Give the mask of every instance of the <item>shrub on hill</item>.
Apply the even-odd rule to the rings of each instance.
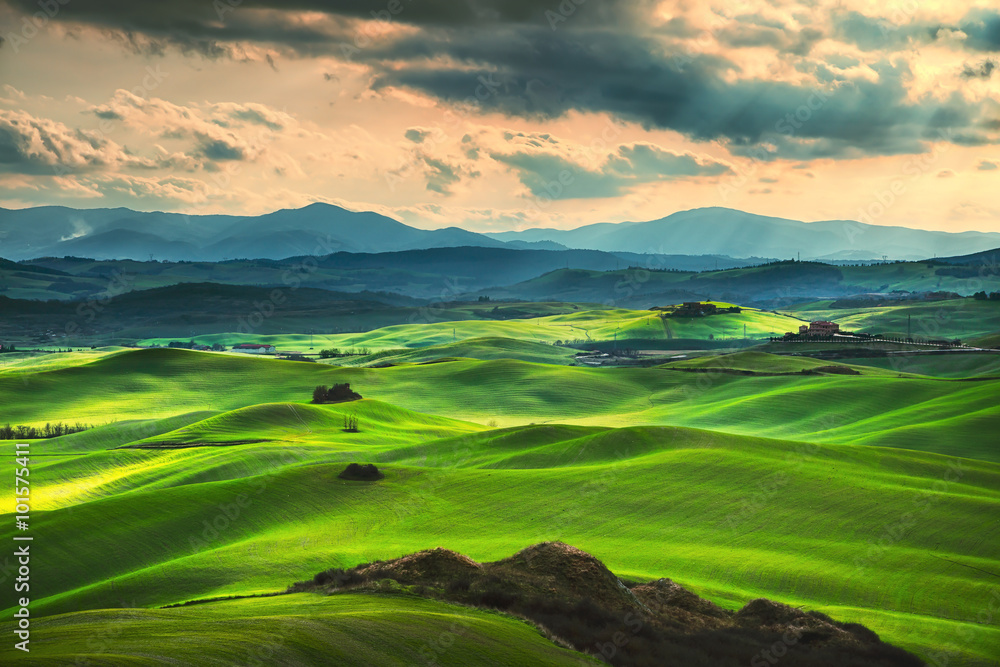
[[[384,478],[384,474],[373,464],[365,464],[351,463],[337,476],[342,479],[361,481],[372,481]]]
[[[322,385],[316,387],[313,392],[312,402],[317,404],[330,403],[336,403],[357,400],[363,397],[359,394],[350,389],[350,383],[340,383],[329,387]]]

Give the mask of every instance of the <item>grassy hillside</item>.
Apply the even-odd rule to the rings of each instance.
[[[444,545],[481,561],[503,557],[527,544],[558,539],[591,552],[624,576],[640,579],[670,577],[730,609],[762,596],[866,624],[891,642],[925,656],[936,650],[952,651],[951,665],[992,665],[1000,631],[968,621],[989,604],[1000,565],[996,517],[1000,511],[1000,452],[988,435],[1000,425],[1000,380],[965,381],[877,374],[744,376],[704,367],[714,363],[729,369],[796,371],[813,360],[777,358],[752,352],[689,361],[703,372],[682,372],[660,368],[583,368],[500,359],[357,368],[168,349],[118,351],[0,375],[5,421],[117,421],[83,433],[32,443],[33,534],[46,553],[33,563],[34,616],[135,605],[147,608],[213,596],[272,592],[321,571]],[[110,626],[111,610],[60,618],[47,628],[72,643]],[[237,636],[270,612],[249,600],[235,619],[217,605],[196,606]],[[314,385],[347,381],[365,400],[319,406],[307,403]],[[342,481],[337,476],[348,462],[376,462],[386,477],[375,483]],[[403,629],[400,642],[372,648],[403,656],[412,643]],[[194,618],[180,611],[159,627],[183,631]],[[499,640],[507,629],[486,625],[477,645]],[[286,650],[310,650],[311,640],[297,634]],[[361,432],[344,432],[344,415],[357,415]],[[7,515],[0,539],[11,539],[14,521]],[[487,348],[503,341],[469,341],[466,345]]]
[[[834,445],[818,446],[679,428],[520,427],[409,443],[393,442],[391,426],[372,422],[365,442],[348,449],[349,435],[308,420],[312,429],[272,443],[159,451],[123,450],[57,458],[38,469],[37,497],[57,499],[34,520],[33,532],[48,554],[33,570],[37,584],[34,612],[40,615],[131,604],[147,607],[212,596],[274,591],[320,570],[446,545],[481,561],[503,557],[526,543],[559,539],[594,553],[617,572],[640,580],[667,576],[732,609],[759,595],[821,610],[837,608],[838,619],[864,621],[887,640],[924,654],[940,645],[961,652],[965,664],[985,664],[999,632],[975,625],[972,643],[948,634],[989,601],[991,576],[1000,561],[994,526],[982,521],[1000,511],[1000,465],[880,448]],[[345,482],[335,476],[351,460],[376,461],[387,475],[377,483]],[[259,427],[254,412],[231,412],[229,422],[245,420],[248,434]],[[81,494],[78,487],[103,474],[102,483]],[[203,421],[208,430],[220,417]]]
[[[426,664],[430,659],[439,665],[519,666],[532,664],[575,665],[601,664],[579,653],[560,648],[529,625],[509,617],[405,595],[348,595],[326,596],[305,593],[273,598],[232,600],[190,607],[160,610],[130,608],[72,613],[40,620],[34,628],[45,641],[31,644],[30,658],[15,656],[19,664],[73,663],[84,655],[90,664],[149,665],[172,663],[207,665],[262,664],[298,665],[325,664],[366,666]],[[15,660],[9,645],[3,646],[0,654]]]
[[[828,362],[807,357],[782,356],[758,351],[745,351],[722,355],[707,355],[692,359],[686,359],[665,364],[659,367],[667,369],[709,371],[707,370],[726,370],[749,373],[769,374],[787,374],[828,369],[832,366],[846,368],[859,373],[875,375],[898,375],[898,373],[887,372],[871,367]]]
[[[7,353],[0,355],[0,373],[34,372],[40,370],[52,370],[80,365],[89,361],[97,360],[114,352],[120,352],[129,349],[122,347],[112,346],[95,349],[79,349],[72,352],[53,352],[47,353],[25,352]]]
[[[322,335],[248,335],[226,334],[195,336],[195,340],[202,344],[246,342],[255,341],[302,351],[310,347],[323,348],[389,350],[426,347],[482,338],[510,338],[525,343],[551,344],[560,341],[595,341],[640,339],[649,340],[725,338],[743,337],[745,325],[747,337],[762,338],[796,329],[803,322],[790,316],[748,308],[739,313],[731,313],[702,317],[675,317],[661,318],[656,312],[645,310],[611,309],[582,310],[540,317],[504,320],[483,319],[459,321],[423,321],[386,327],[356,334]],[[154,338],[141,341],[141,345],[166,344],[170,339]]]
[[[1000,354],[972,354],[926,355],[913,354],[915,355],[896,355],[889,357],[843,359],[838,362],[888,370],[897,373],[909,373],[946,378],[1000,377]]]
[[[535,363],[566,365],[573,363],[577,350],[544,343],[527,342],[509,338],[473,338],[455,342],[412,349],[388,350],[358,357],[344,357],[323,361],[343,366],[362,366],[409,363],[426,363],[445,360],[466,359],[488,360],[511,359]]]
[[[82,366],[8,377],[0,373],[0,391],[6,395],[5,418],[13,423],[42,424],[47,421],[106,421],[160,418],[199,410],[227,411],[262,403],[307,402],[315,385],[348,382],[365,397],[381,400],[407,409],[484,424],[490,421],[506,426],[540,421],[604,425],[666,424],[708,428],[732,433],[824,442],[893,446],[999,461],[1000,450],[981,434],[996,428],[1000,415],[1000,380],[966,381],[867,374],[859,376],[816,376],[802,375],[746,377],[727,373],[683,373],[665,369],[564,367],[506,360],[486,361],[464,360],[426,365],[405,365],[388,368],[339,368],[326,365],[181,350],[155,349],[117,353]]]
[[[870,333],[879,333],[900,337],[906,337],[908,316],[910,320],[910,329],[913,339],[955,338],[968,339],[1000,331],[1000,302],[980,301],[969,298],[964,299],[924,302],[903,302],[898,305],[867,308],[832,309],[828,307],[830,302],[816,302],[786,309],[789,314],[813,320],[826,319],[839,323],[842,329]]]

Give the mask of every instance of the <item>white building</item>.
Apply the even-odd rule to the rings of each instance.
[[[275,346],[263,344],[244,343],[233,346],[232,350],[234,351],[255,354],[275,354],[276,350]]]

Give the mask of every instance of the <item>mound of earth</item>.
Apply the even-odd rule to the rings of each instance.
[[[364,481],[372,481],[384,478],[384,474],[373,464],[366,464],[350,463],[337,477],[347,480]]]
[[[290,587],[289,592],[318,591],[326,593],[384,591],[387,579],[412,593],[467,606],[499,610],[531,621],[550,639],[578,651],[595,655],[616,666],[710,665],[724,667],[769,665],[779,658],[786,664],[801,667],[919,667],[924,663],[904,650],[881,642],[877,635],[861,625],[839,623],[819,612],[807,612],[765,599],[753,600],[736,613],[722,608],[666,578],[628,586],[594,556],[562,542],[547,542],[528,547],[508,558],[480,564],[458,553],[438,547],[392,560],[363,564],[349,570],[328,570]]]
[[[425,550],[390,561],[379,561],[369,564],[359,566],[353,570],[364,580],[392,579],[403,584],[424,584],[445,583],[457,577],[469,576],[482,569],[482,565],[459,553],[438,547],[431,550]]]

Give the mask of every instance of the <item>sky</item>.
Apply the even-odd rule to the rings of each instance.
[[[1000,231],[1000,6],[995,2],[908,0],[786,2],[782,0],[172,0],[0,0],[0,207],[54,205],[253,215],[319,201],[382,213],[420,228],[458,226],[485,231],[656,219],[681,210],[715,205],[806,221],[836,219],[950,231]]]

